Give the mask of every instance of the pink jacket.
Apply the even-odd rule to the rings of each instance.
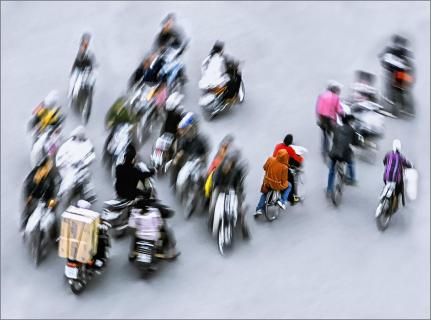
[[[330,118],[335,121],[336,121],[336,115],[342,113],[342,109],[339,96],[335,94],[330,91],[327,91],[319,95],[316,107],[316,111],[318,115],[325,116]]]

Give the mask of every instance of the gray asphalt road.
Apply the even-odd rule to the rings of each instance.
[[[254,317],[264,318],[285,317],[430,318],[430,103],[430,4],[426,2],[231,2],[185,3],[85,2],[1,2],[1,312],[2,318],[75,318]],[[182,254],[176,262],[162,264],[161,269],[150,281],[141,280],[136,269],[127,260],[128,240],[114,241],[110,266],[103,275],[91,282],[81,297],[74,297],[63,278],[64,262],[54,250],[38,269],[34,268],[17,231],[19,218],[19,200],[22,181],[30,170],[29,158],[30,142],[25,126],[33,107],[54,87],[60,91],[65,106],[69,71],[77,50],[80,34],[87,29],[94,33],[94,49],[99,65],[93,111],[87,129],[100,160],[104,138],[103,118],[107,109],[125,89],[128,77],[151,44],[162,16],[171,11],[176,12],[192,42],[185,56],[189,81],[186,90],[185,108],[198,112],[200,65],[215,40],[222,39],[226,42],[226,52],[245,61],[243,69],[247,101],[232,112],[209,123],[203,121],[202,127],[214,148],[225,134],[233,133],[251,167],[247,182],[248,202],[254,210],[263,173],[262,165],[274,146],[288,132],[294,133],[295,141],[309,150],[306,160],[307,198],[304,205],[294,207],[273,224],[249,219],[253,238],[249,243],[238,239],[232,255],[220,257],[215,242],[206,231],[204,215],[185,221],[177,200],[169,194],[166,178],[157,183],[162,199],[178,211],[171,222]],[[387,120],[387,134],[381,144],[378,163],[372,165],[357,160],[358,186],[347,190],[341,206],[335,210],[325,199],[323,192],[328,170],[319,157],[319,131],[315,124],[314,109],[316,98],[331,77],[348,86],[356,69],[361,68],[381,74],[376,56],[391,34],[400,31],[411,37],[418,72],[414,92],[419,115],[412,121]],[[382,183],[381,159],[396,136],[402,140],[405,153],[414,163],[420,174],[418,198],[395,216],[389,229],[383,235],[377,231],[373,216]],[[93,166],[99,201],[97,207],[113,196],[112,182],[99,161]],[[78,119],[72,114],[68,114],[66,133],[78,124]],[[147,158],[154,136],[140,152]]]

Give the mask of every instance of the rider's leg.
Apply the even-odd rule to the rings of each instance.
[[[285,204],[287,200],[292,189],[292,187],[291,183],[288,183],[288,187],[284,190],[281,193],[281,201],[284,205]]]
[[[262,193],[260,199],[256,208],[256,211],[263,210],[265,205],[266,198],[266,194],[264,193]]]
[[[356,181],[355,176],[354,165],[353,160],[349,162],[347,162],[348,172],[348,178],[349,182],[355,183]]]

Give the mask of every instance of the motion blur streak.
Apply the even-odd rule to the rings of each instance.
[[[430,90],[430,2],[400,2],[141,2],[1,2],[1,318],[115,318],[254,317],[263,318],[286,317],[430,318],[430,312]],[[198,214],[186,222],[178,201],[169,191],[167,178],[156,182],[161,200],[178,211],[171,222],[182,254],[175,263],[166,263],[153,279],[142,281],[127,260],[128,240],[113,241],[112,258],[105,274],[93,282],[82,297],[74,297],[63,280],[64,261],[53,251],[38,269],[34,268],[18,234],[20,196],[22,181],[30,170],[29,153],[31,141],[26,132],[26,121],[35,105],[53,88],[58,88],[65,111],[69,113],[65,126],[65,133],[78,125],[79,119],[68,112],[65,99],[69,81],[68,77],[81,33],[89,30],[93,35],[93,47],[99,66],[92,113],[87,132],[96,149],[98,159],[94,166],[94,183],[100,200],[108,200],[113,196],[111,179],[102,166],[100,159],[105,135],[103,119],[107,109],[125,88],[129,76],[150,47],[161,20],[169,12],[175,12],[191,41],[184,58],[189,79],[185,89],[184,107],[200,115],[198,83],[201,63],[217,38],[226,42],[226,52],[245,61],[242,70],[248,96],[243,104],[210,122],[202,121],[202,131],[210,137],[213,157],[215,147],[227,133],[232,132],[249,165],[246,183],[247,202],[254,210],[263,174],[262,165],[287,132],[293,133],[296,142],[309,150],[305,166],[307,177],[307,199],[303,206],[295,206],[273,223],[261,223],[248,219],[252,237],[250,242],[237,241],[234,253],[225,258],[219,255],[215,241],[209,236],[204,217]],[[364,69],[381,76],[377,55],[395,32],[403,32],[411,39],[417,70],[417,82],[414,87],[417,117],[409,121],[386,119],[387,130],[375,166],[356,160],[358,187],[347,189],[340,208],[334,209],[324,198],[327,170],[320,158],[320,131],[315,122],[315,98],[324,88],[328,79],[334,79],[346,85],[352,82],[355,69]],[[381,160],[395,137],[403,141],[403,152],[414,162],[419,174],[419,197],[396,214],[389,229],[383,234],[377,231],[373,217],[382,185],[383,166]],[[139,153],[148,161],[155,134]],[[96,210],[101,210],[102,201],[98,201]]]

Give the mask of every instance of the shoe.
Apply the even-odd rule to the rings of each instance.
[[[278,199],[277,204],[278,206],[284,210],[286,210],[286,207],[284,203],[283,203],[279,200]]]
[[[357,184],[357,180],[353,180],[347,179],[346,181],[346,185],[355,186],[357,186],[358,182]]]
[[[256,217],[263,214],[263,211],[260,209],[256,210],[256,211],[254,215]]]

